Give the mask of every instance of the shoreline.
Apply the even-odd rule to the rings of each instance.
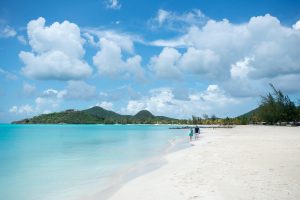
[[[168,145],[163,149],[160,155],[153,156],[128,166],[125,169],[115,172],[109,181],[104,184],[109,185],[100,191],[89,197],[89,199],[94,200],[105,200],[109,199],[118,191],[125,185],[129,182],[137,178],[152,172],[153,171],[157,170],[167,164],[166,156],[172,153],[183,150],[190,147],[187,136],[180,136],[182,137],[172,139],[168,141]],[[85,196],[82,200],[87,198]]]
[[[158,169],[137,177],[128,182],[109,198],[110,200],[127,199],[191,199],[205,199],[209,200],[218,199],[293,199],[300,199],[300,127],[283,127],[261,126],[238,126],[232,129],[210,129],[200,136],[200,140],[192,142],[192,147],[164,155],[167,163]]]
[[[117,181],[111,182],[110,186],[106,188],[96,195],[98,196],[91,199],[93,200],[108,200],[110,199],[129,182],[137,178],[141,177],[159,169],[168,163],[167,159],[169,155],[188,149],[194,146],[194,142],[199,142],[199,140],[190,142],[187,133],[186,135],[176,139],[169,140],[169,145],[163,150],[162,155],[149,158],[146,159],[128,167],[127,169],[117,173],[114,179],[120,179]],[[202,133],[204,132],[202,129]]]

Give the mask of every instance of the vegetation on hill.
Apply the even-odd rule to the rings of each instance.
[[[61,123],[72,124],[157,124],[155,123],[161,124],[178,123],[178,119],[169,118],[161,116],[154,116],[150,111],[145,110],[138,112],[135,116],[129,115],[122,115],[102,108],[97,106],[90,108],[85,110],[79,111],[72,110],[72,109],[61,112],[57,112],[48,114],[43,114],[32,118],[14,122],[12,123],[23,124],[57,124]]]
[[[91,115],[85,113],[81,111],[65,111],[63,112],[58,112],[46,114],[39,115],[32,118],[14,122],[12,123],[23,124],[57,124],[61,123],[72,124],[90,124],[101,123],[101,120]]]
[[[140,119],[151,119],[155,117],[152,113],[146,110],[142,110],[140,111],[135,115],[134,116],[135,118]]]

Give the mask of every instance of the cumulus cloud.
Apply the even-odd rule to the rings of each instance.
[[[48,89],[44,90],[39,96],[35,98],[35,100],[34,110],[36,114],[40,114],[42,113],[44,114],[59,110],[60,105],[63,100],[63,92],[50,88]]]
[[[27,28],[29,43],[32,49],[32,52],[20,51],[19,56],[25,65],[22,69],[22,72],[27,76],[31,78],[45,80],[49,79],[62,80],[73,80],[86,78],[92,73],[92,69],[82,58],[85,52],[83,47],[84,41],[80,34],[80,29],[76,24],[65,21],[61,23],[56,22],[49,26],[45,26],[45,19],[41,17],[36,20],[33,20],[28,23]]]
[[[151,28],[157,30],[162,28],[162,29],[174,31],[178,31],[180,32],[193,25],[201,26],[205,24],[208,19],[199,9],[194,9],[188,12],[183,13],[181,14],[174,12],[168,11],[163,9],[159,9],[156,16],[148,21],[149,24]]]
[[[47,114],[47,113],[59,111],[60,105],[62,101],[62,99],[54,97],[50,97],[40,96],[35,99],[35,106],[34,108],[35,114]]]
[[[253,70],[253,69],[250,65],[250,63],[251,59],[247,57],[243,59],[245,60],[236,62],[236,63],[231,65],[231,69],[230,70],[231,76],[233,79],[238,78],[246,78],[251,70]]]
[[[63,95],[59,94],[59,91],[52,88],[50,88],[45,90],[42,92],[42,93],[41,97],[54,98],[61,98],[62,96]]]
[[[113,108],[113,103],[112,102],[104,101],[100,102],[102,103],[97,103],[96,106],[100,106],[101,107],[108,110],[112,110]]]
[[[153,56],[150,61],[150,69],[155,72],[156,76],[161,78],[176,79],[181,79],[185,73],[189,73],[195,74],[207,73],[209,76],[211,73],[211,69],[219,65],[219,56],[212,51],[207,49],[203,50],[194,48],[195,47],[189,47],[185,53],[180,53],[177,49],[169,47],[165,47],[158,56]]]
[[[86,31],[83,35],[87,40],[89,44],[90,44],[95,47],[97,46],[97,42],[96,44],[94,36],[87,32]]]
[[[118,0],[107,0],[106,3],[106,8],[111,9],[120,9],[122,5],[121,4]]]
[[[174,79],[180,79],[182,74],[181,73],[177,66],[177,64],[181,56],[181,55],[177,50],[173,48],[165,47],[162,51],[158,56],[153,56],[150,61],[150,69],[155,73],[157,77],[163,78]]]
[[[26,114],[26,115],[30,114],[34,112],[34,110],[30,105],[26,104],[27,105],[22,105],[18,107],[19,106],[14,106],[9,109],[10,114],[11,113],[18,114]]]
[[[143,79],[144,77],[144,72],[141,66],[141,62],[142,60],[141,56],[137,55],[130,57],[125,60],[123,60],[122,55],[122,49],[116,42],[103,38],[101,38],[99,44],[100,42],[100,49],[97,53],[93,58],[93,62],[98,68],[99,73],[103,75],[107,75],[111,77],[118,76],[128,77],[133,76],[137,77],[139,79]]]
[[[300,20],[298,20],[292,27],[296,30],[300,30]]]
[[[57,90],[50,88],[51,89],[44,90],[39,96],[35,98],[34,103],[31,105],[28,104],[19,106],[14,106],[9,109],[9,112],[14,114],[32,116],[30,115],[44,114],[52,112],[58,110],[61,102],[62,102],[62,98],[60,98],[60,94]],[[23,86],[23,90],[29,94],[31,94],[35,91],[35,87],[26,83]]]
[[[152,44],[161,45],[165,44],[168,48],[172,47],[174,48],[185,46],[186,50],[182,52],[180,56],[177,56],[175,65],[171,65],[182,75],[192,74],[197,75],[220,84],[224,84],[227,82],[238,81],[238,78],[245,78],[256,81],[257,84],[265,82],[266,78],[269,81],[277,79],[281,76],[295,75],[300,77],[300,33],[297,29],[297,23],[292,27],[283,26],[277,18],[268,14],[263,16],[252,17],[247,23],[239,24],[233,24],[225,19],[220,21],[210,20],[203,26],[191,26],[185,34],[178,38],[167,40],[159,40],[152,42]],[[166,50],[163,47],[161,54]],[[249,91],[250,96],[253,91]]]
[[[68,100],[89,100],[95,97],[96,95],[96,87],[92,85],[90,85],[83,81],[68,81],[66,88],[62,90],[58,90],[51,88],[44,90],[40,97],[45,98],[51,98],[61,100],[65,99]]]
[[[223,90],[217,85],[209,85],[205,91],[199,92],[192,92],[188,94],[187,99],[179,99],[175,98],[174,91],[170,88],[162,88],[154,89],[150,90],[149,95],[137,100],[129,100],[127,106],[122,109],[122,112],[134,114],[143,109],[148,110],[152,112],[156,115],[165,115],[174,117],[179,118],[186,118],[192,115],[200,116],[205,113],[208,114],[212,114],[217,113],[224,116],[228,113],[228,107],[242,103],[240,100],[232,97]]]
[[[101,47],[101,43],[100,39],[105,39],[113,42],[118,45],[121,49],[121,50],[131,54],[135,53],[134,52],[134,42],[143,43],[145,43],[141,37],[137,35],[133,34],[120,32],[113,30],[107,30],[96,28],[87,28],[82,30],[85,31],[84,35],[87,39],[88,41],[91,45]]]

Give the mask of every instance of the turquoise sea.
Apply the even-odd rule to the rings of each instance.
[[[156,168],[163,163],[162,156],[173,149],[181,148],[188,145],[187,130],[170,129],[168,125],[50,125],[22,125],[2,124],[0,127],[0,199],[7,200],[51,200],[104,199],[127,180],[147,171]]]

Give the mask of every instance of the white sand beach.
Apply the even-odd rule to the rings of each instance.
[[[192,143],[192,147],[166,155],[167,164],[156,170],[136,178],[127,183],[110,198],[112,200],[122,200],[126,199],[135,200],[177,200],[193,199],[216,200],[226,199],[227,200],[235,200],[239,199],[246,200],[251,199],[267,200],[300,199],[300,127],[249,126],[240,126],[230,129],[205,129],[199,140]]]

